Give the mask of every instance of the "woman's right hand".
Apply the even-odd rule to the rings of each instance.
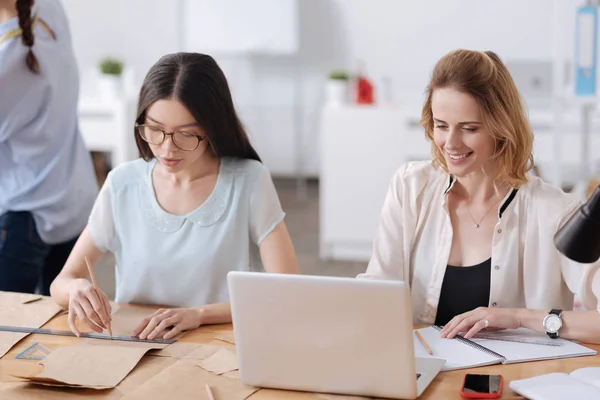
[[[78,279],[73,282],[72,287],[69,291],[68,323],[72,332],[79,337],[80,333],[75,323],[75,317],[90,327],[94,332],[102,333],[104,329],[108,329],[111,319],[111,308],[109,298],[102,290],[94,288],[91,282],[86,279]]]

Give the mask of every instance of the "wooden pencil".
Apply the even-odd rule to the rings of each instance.
[[[417,338],[425,348],[429,355],[433,355],[433,353],[431,349],[427,343],[418,331],[414,331],[415,334]]]
[[[215,400],[215,398],[212,392],[211,387],[207,384],[205,384],[205,385],[209,400]]]
[[[95,289],[99,290],[99,287],[95,278],[95,276],[93,268],[87,257],[87,256],[84,257],[92,283]],[[107,328],[110,336],[112,339],[112,332],[110,322]],[[105,300],[101,299],[99,299],[103,302]]]

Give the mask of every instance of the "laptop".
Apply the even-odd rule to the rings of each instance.
[[[415,399],[423,392],[445,364],[445,360],[434,358],[415,358],[414,349],[412,312],[409,286],[404,282],[396,281],[232,271],[227,274],[240,378],[245,384],[257,387],[398,399]]]

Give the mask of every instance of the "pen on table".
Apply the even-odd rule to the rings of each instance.
[[[99,289],[99,287],[95,278],[94,272],[90,262],[89,261],[86,255],[84,258],[87,266],[90,277],[92,281],[92,283],[95,289]],[[111,331],[110,320],[107,328],[109,334],[112,339],[112,329]],[[101,301],[103,301],[102,298]]]
[[[208,395],[209,400],[215,400],[214,396],[210,387],[208,384],[205,384],[205,385]]]
[[[433,355],[433,353],[431,349],[427,343],[418,331],[414,331],[415,334],[418,339],[426,350],[429,355]]]

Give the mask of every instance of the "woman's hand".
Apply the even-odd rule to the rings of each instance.
[[[163,339],[169,339],[174,337],[183,331],[198,328],[201,324],[201,311],[196,308],[177,308],[175,309],[160,309],[151,315],[143,319],[136,329],[132,332],[131,336],[136,336],[142,339],[154,339],[161,336],[164,331],[171,328],[168,332],[164,334]]]
[[[521,326],[519,309],[501,308],[494,308],[480,307],[476,309],[456,316],[444,326],[441,332],[441,337],[453,338],[460,332],[468,332],[463,336],[469,339],[483,329],[493,330],[506,329],[515,329]]]
[[[69,292],[68,317],[68,323],[72,332],[79,337],[80,333],[75,324],[75,317],[78,316],[79,320],[87,325],[94,331],[100,333],[109,327],[111,319],[111,309],[110,302],[107,295],[101,289],[95,289],[91,282],[86,279],[77,279],[72,282],[72,286]]]

